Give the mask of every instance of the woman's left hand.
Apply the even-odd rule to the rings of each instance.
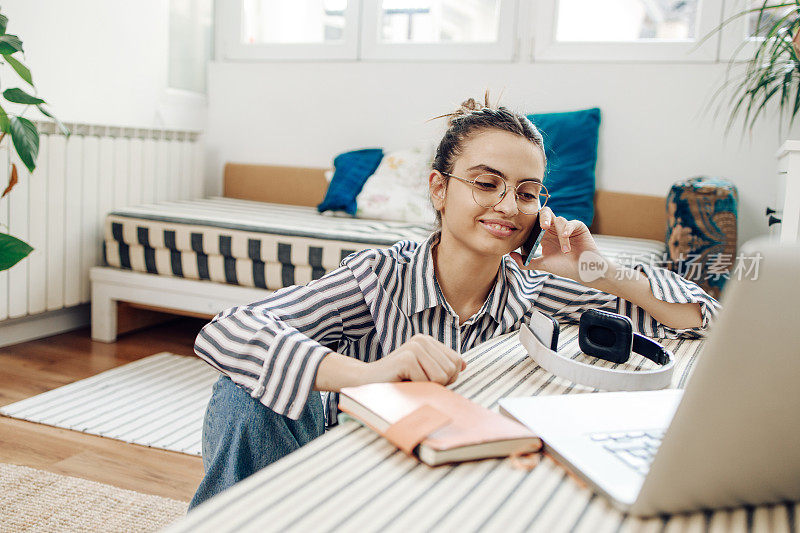
[[[542,256],[532,259],[528,266],[523,265],[524,258],[517,252],[510,254],[522,269],[532,269],[544,271],[581,282],[579,274],[579,258],[584,251],[591,251],[601,255],[587,226],[579,220],[568,220],[563,217],[556,216],[549,207],[544,207],[538,214],[541,226],[545,233],[541,241]]]

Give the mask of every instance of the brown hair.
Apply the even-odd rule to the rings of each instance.
[[[493,129],[505,131],[521,136],[540,148],[546,166],[546,159],[542,135],[533,123],[525,116],[514,112],[503,106],[492,106],[489,101],[489,92],[485,91],[484,104],[477,103],[472,97],[464,101],[456,111],[436,118],[448,117],[448,128],[438,145],[432,164],[433,169],[443,174],[451,172],[456,159],[460,156],[465,141],[477,133]],[[441,225],[441,214],[436,210],[437,227]]]

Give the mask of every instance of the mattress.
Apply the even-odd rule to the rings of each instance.
[[[319,213],[315,208],[215,197],[206,199],[157,203],[115,210],[105,218],[103,255],[108,266],[147,273],[275,290],[285,286],[307,283],[338,267],[342,259],[359,250],[378,247],[388,247],[401,240],[423,241],[431,234],[433,227],[409,223],[328,216]],[[661,261],[665,250],[664,242],[597,235],[596,240],[603,254],[623,263]]]

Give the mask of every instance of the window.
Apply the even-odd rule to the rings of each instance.
[[[696,37],[697,0],[676,0],[657,2],[618,0],[599,2],[591,0],[561,0],[558,4],[556,39],[562,42],[635,42],[645,40],[690,40]]]
[[[515,7],[516,2],[509,0],[375,0],[364,3],[362,42],[362,57],[369,59],[384,59],[489,60],[511,60],[513,56]]]
[[[534,13],[535,41],[534,57],[538,60],[615,60],[680,61],[687,62],[716,61],[718,34],[698,46],[698,41],[717,26],[722,9],[722,0],[586,0],[540,0]]]
[[[217,55],[222,60],[315,60],[326,59],[488,61],[512,61],[520,49],[534,61],[634,61],[713,62],[718,60],[719,48],[729,30],[705,39],[720,23],[724,8],[733,12],[733,4],[762,0],[218,0]],[[743,17],[741,34],[747,23]]]
[[[220,22],[219,40],[222,59],[357,59],[359,0],[220,0],[219,18]]]
[[[339,43],[344,40],[346,0],[296,1],[268,0],[243,0],[242,19],[242,42],[248,44],[283,43]]]
[[[255,59],[357,59],[510,60],[513,55],[516,4],[519,0],[220,0],[218,41],[221,58],[230,60]]]
[[[732,19],[722,34],[720,60],[729,61],[735,55],[739,61],[746,61],[753,57],[757,45],[762,42],[768,29],[783,16],[797,10],[797,6],[789,6],[779,7],[765,11],[764,16],[761,20],[760,28],[756,28],[758,21],[758,12],[750,14],[744,17],[733,17],[738,13],[742,12],[747,9],[754,9],[759,8],[764,4],[763,0],[727,0],[725,8],[724,20]],[[785,1],[772,0],[768,5],[785,4]]]
[[[782,6],[764,12],[759,23],[759,12],[752,13],[748,16],[746,36],[754,40],[759,39],[763,40],[770,27],[785,16],[794,12],[798,8],[795,6]],[[760,0],[750,0],[750,8],[753,9],[762,7],[764,3]],[[769,4],[775,4],[778,2],[772,2]],[[757,24],[761,27],[756,28]]]
[[[381,7],[379,27],[380,41],[386,43],[419,43],[444,42],[449,43],[462,42],[496,42],[498,34],[499,1],[495,0],[475,0],[471,1],[441,0],[384,0]]]

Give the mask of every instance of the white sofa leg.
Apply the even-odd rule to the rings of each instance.
[[[91,335],[93,340],[110,343],[116,341],[117,333],[117,301],[112,299],[108,287],[101,283],[93,282],[92,287],[91,312]]]

